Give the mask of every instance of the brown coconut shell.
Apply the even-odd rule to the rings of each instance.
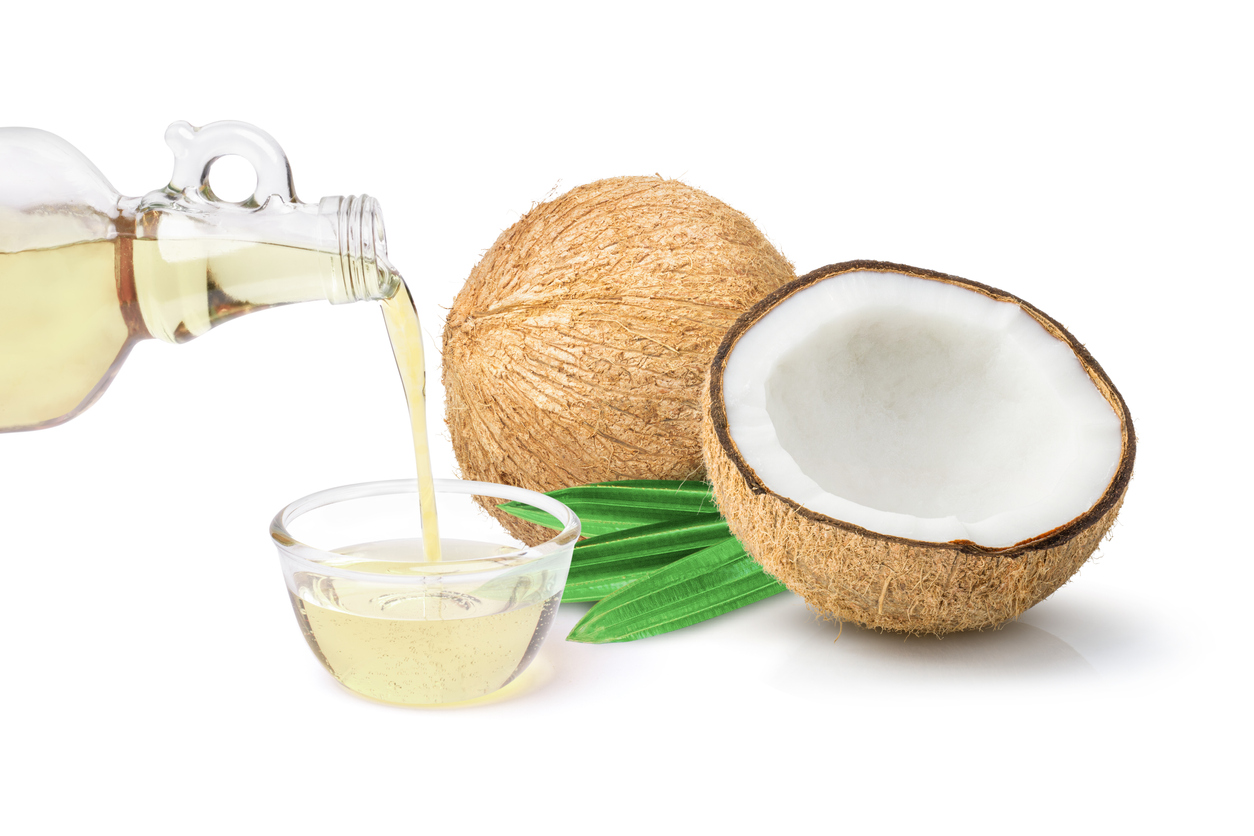
[[[704,451],[708,473],[719,506],[733,532],[764,568],[826,618],[895,631],[938,634],[997,626],[1015,618],[1062,586],[1096,550],[1121,507],[1132,473],[1137,439],[1126,403],[1097,361],[1060,323],[1018,297],[992,287],[934,271],[876,261],[852,261],[822,267],[777,290],[745,313],[729,330],[717,352],[702,394]],[[835,275],[857,270],[891,272],[953,284],[1019,306],[1055,337],[1068,345],[1121,422],[1123,441],[1120,462],[1107,489],[1088,511],[1059,527],[1007,548],[991,549],[966,541],[932,543],[881,534],[810,510],[772,491],[745,461],[730,436],[723,396],[723,377],[728,358],[741,336],[769,311],[796,292]]]
[[[443,341],[443,374],[450,436],[463,478],[508,484],[542,492],[612,479],[702,479],[699,392],[711,359],[726,330],[749,306],[795,277],[795,270],[746,216],[698,189],[659,177],[622,177],[585,184],[534,208],[502,234],[471,273],[448,314]],[[550,532],[490,509],[515,536],[534,544]]]

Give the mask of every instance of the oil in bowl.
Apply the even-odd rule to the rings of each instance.
[[[530,504],[552,514],[563,528],[549,541],[532,547],[450,536],[440,538],[439,561],[429,561],[421,532],[413,529],[415,481],[395,480],[332,489],[298,500],[280,512],[271,525],[292,606],[303,634],[314,655],[335,678],[352,691],[375,700],[403,705],[433,705],[471,700],[491,694],[517,678],[536,657],[556,615],[579,530],[578,518],[560,502],[529,491],[484,483],[435,480],[435,495],[446,502],[486,495]],[[496,527],[482,512],[476,512],[471,529]],[[458,516],[441,510],[441,524],[447,519],[456,534]],[[319,548],[312,543],[327,542],[360,544]],[[381,538],[360,543],[369,532],[378,532]],[[288,528],[301,530],[305,540],[297,540]],[[402,529],[412,536],[395,536]]]
[[[302,631],[314,654],[337,680],[353,691],[381,701],[406,704],[434,704],[469,700],[494,692],[515,679],[532,662],[550,628],[562,593],[547,595],[527,574],[515,579],[510,587],[475,594],[422,587],[407,589],[386,588],[365,582],[298,572],[295,591],[288,590]],[[415,539],[383,541],[335,550],[351,559],[337,565],[351,571],[410,577],[430,568],[423,558],[424,542]],[[440,544],[443,562],[493,557],[513,553],[515,549],[481,542],[443,539]]]

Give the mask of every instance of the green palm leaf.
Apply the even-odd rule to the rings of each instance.
[[[567,505],[580,517],[583,536],[591,538],[644,525],[677,520],[692,514],[718,512],[709,485],[699,481],[630,480],[594,484],[551,491],[547,495],[557,499]],[[519,518],[554,529],[561,528],[556,519],[547,513],[524,503],[506,502],[497,507]]]
[[[581,542],[575,548],[562,602],[598,601],[618,590],[679,559],[731,537],[725,522],[718,513],[686,514],[682,519],[640,526],[591,538]]]
[[[628,641],[667,632],[700,622],[786,590],[783,584],[766,574],[734,537],[680,559],[613,593],[591,608],[568,635],[568,640],[592,643]]]

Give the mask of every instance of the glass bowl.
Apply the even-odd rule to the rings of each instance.
[[[581,523],[564,504],[542,494],[509,486],[458,480],[435,480],[442,555],[440,561],[427,561],[423,553],[416,483],[412,479],[349,485],[315,493],[289,504],[276,515],[270,528],[298,623],[315,656],[337,680],[356,693],[385,702],[409,705],[430,705],[470,700],[492,693],[515,679],[532,662],[551,626],[564,586]],[[515,501],[549,512],[560,529],[549,541],[529,547],[511,539],[473,500],[476,495]]]

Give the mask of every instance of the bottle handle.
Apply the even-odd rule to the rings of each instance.
[[[206,179],[213,162],[222,156],[237,155],[248,161],[256,171],[257,185],[251,198],[236,204],[250,208],[261,206],[274,194],[290,204],[297,202],[289,163],[281,147],[269,134],[250,124],[238,121],[217,121],[198,128],[185,121],[177,121],[167,128],[164,139],[174,154],[174,169],[168,189],[184,196],[188,201],[227,203],[214,195]]]

